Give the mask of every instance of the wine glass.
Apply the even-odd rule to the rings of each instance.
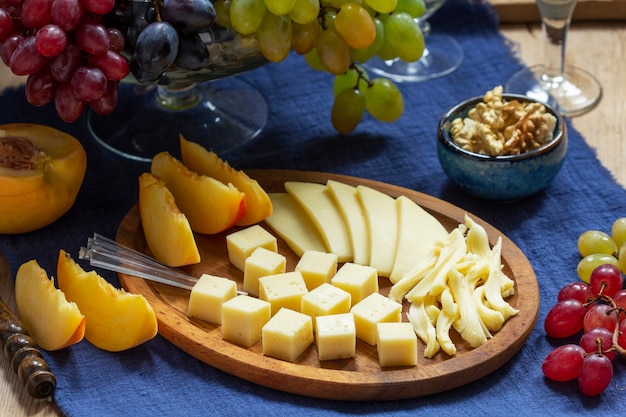
[[[428,19],[443,6],[446,0],[424,0],[426,10],[422,16],[416,19],[425,38],[425,48],[422,56],[417,62],[408,62],[398,59],[386,60],[376,57],[367,62],[365,67],[375,73],[386,77],[396,82],[420,82],[449,74],[458,68],[463,60],[463,50],[461,45],[451,36],[444,33],[432,33]]]
[[[157,85],[140,85],[131,74],[120,85],[118,102],[113,114],[102,116],[91,110],[87,116],[87,124],[90,132],[101,145],[117,154],[130,159],[147,162],[158,152],[167,151],[174,155],[179,155],[179,135],[183,136],[219,154],[224,153],[242,146],[258,136],[267,122],[269,107],[263,95],[253,86],[236,76],[240,73],[254,69],[268,62],[261,53],[254,38],[242,36],[230,29],[214,24],[209,31],[202,33],[202,40],[208,49],[209,55],[208,63],[200,69],[192,70],[170,67]],[[119,14],[129,16],[143,13],[152,3],[132,0],[116,2]],[[125,29],[123,19],[116,17],[116,21]]]
[[[536,0],[542,20],[543,43],[544,51],[544,64],[522,69],[511,77],[504,85],[504,90],[509,93],[515,93],[528,96],[553,106],[564,116],[575,116],[580,115],[594,108],[600,100],[602,95],[602,87],[598,80],[590,73],[580,68],[565,64],[566,39],[572,16],[577,0]]]

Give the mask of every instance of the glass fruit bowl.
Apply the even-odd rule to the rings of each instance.
[[[107,27],[117,28],[125,37],[125,48],[122,54],[130,60],[131,73],[120,84],[116,109],[109,115],[100,115],[90,109],[86,120],[90,131],[97,141],[110,150],[125,157],[148,162],[157,152],[166,151],[178,156],[179,134],[219,153],[223,153],[241,146],[258,136],[266,124],[269,110],[265,98],[255,87],[240,79],[236,75],[259,67],[268,62],[261,53],[254,37],[244,36],[214,23],[208,28],[201,31],[186,33],[178,30],[181,41],[186,38],[187,61],[180,64],[176,61],[154,79],[137,81],[151,74],[136,69],[133,56],[139,49],[137,35],[145,29],[154,10],[152,1],[117,0],[113,11],[105,16]]]

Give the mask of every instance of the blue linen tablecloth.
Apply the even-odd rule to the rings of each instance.
[[[59,381],[55,401],[67,416],[216,415],[381,415],[512,416],[531,415],[554,416],[576,413],[623,415],[623,388],[626,384],[624,359],[616,359],[614,381],[599,398],[581,397],[575,383],[552,383],[543,377],[540,364],[552,347],[563,342],[548,340],[541,325],[561,286],[576,279],[576,237],[586,229],[609,230],[613,220],[626,214],[626,193],[599,162],[580,134],[569,123],[570,149],[562,171],[546,190],[526,200],[510,204],[495,204],[467,196],[447,180],[437,160],[435,146],[437,120],[448,107],[467,97],[479,95],[502,83],[522,66],[498,30],[497,19],[490,7],[476,0],[450,0],[432,20],[434,30],[452,34],[464,47],[465,59],[459,70],[445,77],[423,83],[401,85],[407,106],[402,120],[390,125],[365,120],[353,135],[342,137],[335,134],[329,121],[332,91],[330,75],[311,71],[300,57],[292,56],[281,64],[271,64],[241,76],[265,93],[271,108],[268,125],[258,139],[241,149],[222,155],[236,168],[283,168],[332,172],[373,179],[413,189],[444,199],[486,220],[512,239],[526,254],[535,270],[540,287],[541,305],[536,328],[518,354],[493,373],[465,386],[427,397],[391,402],[353,402],[329,401],[293,395],[258,386],[225,373],[192,358],[159,336],[140,347],[121,353],[106,353],[85,342],[61,351],[44,354]],[[147,164],[123,159],[99,147],[89,136],[84,118],[71,125],[58,121],[52,107],[34,108],[25,103],[23,88],[0,95],[0,123],[33,122],[46,124],[73,134],[82,141],[88,154],[88,171],[74,208],[57,222],[41,230],[17,236],[0,236],[0,251],[7,257],[13,274],[22,263],[34,258],[53,276],[60,247],[77,257],[78,249],[94,232],[113,237],[124,215],[137,202],[137,176],[148,169]],[[115,273],[98,271],[115,285],[120,285]]]

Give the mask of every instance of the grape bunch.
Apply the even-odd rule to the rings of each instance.
[[[578,238],[578,249],[582,258],[578,266],[578,273],[581,280],[567,284],[558,293],[557,302],[548,313],[544,322],[544,328],[548,336],[556,338],[567,338],[582,333],[578,344],[568,343],[555,348],[543,361],[542,370],[547,378],[557,381],[577,380],[580,392],[588,396],[600,395],[609,385],[613,377],[613,362],[618,354],[626,360],[626,292],[623,273],[626,269],[626,218],[619,218],[613,224],[611,234],[596,230],[585,231]]]
[[[114,0],[0,0],[0,57],[15,75],[27,76],[25,89],[27,101],[33,106],[41,106],[54,101],[59,116],[66,122],[72,122],[78,119],[87,104],[99,114],[110,114],[116,106],[119,82],[129,73],[128,61],[121,55],[125,40],[124,35],[117,30],[104,26],[104,16],[112,10],[115,4]]]
[[[425,47],[424,38],[416,19],[424,14],[425,8],[423,0],[215,0],[218,23],[232,28],[238,33],[256,38],[260,50],[269,61],[280,62],[293,50],[304,57],[311,68],[335,75],[333,105],[331,111],[331,123],[339,133],[350,133],[357,127],[366,112],[379,121],[392,122],[398,119],[404,111],[404,102],[401,92],[394,83],[385,78],[370,79],[362,64],[377,56],[386,60],[401,59],[407,62],[420,60]]]

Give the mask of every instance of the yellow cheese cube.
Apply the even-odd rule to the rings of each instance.
[[[351,297],[349,293],[328,283],[324,283],[301,297],[301,312],[311,317],[315,327],[315,320],[317,316],[322,316],[335,314],[348,313],[351,307]]]
[[[293,271],[280,274],[267,276],[259,278],[259,298],[270,303],[272,315],[276,314],[281,308],[287,308],[295,311],[300,312],[302,296],[308,292],[302,274],[298,271]]]
[[[356,334],[354,317],[352,313],[344,313],[335,315],[321,316],[316,317],[316,342],[318,353],[319,361],[351,358],[355,357],[356,351]]]
[[[383,322],[401,322],[402,305],[378,293],[372,293],[350,309],[354,316],[357,337],[367,343],[375,346],[377,338],[377,324]]]
[[[294,362],[313,342],[312,320],[309,316],[286,308],[282,308],[270,319],[262,329],[262,346],[264,355],[272,357],[290,362]]]
[[[195,317],[202,320],[214,323],[221,324],[221,312],[223,303],[237,295],[237,286],[235,281],[226,278],[203,274],[192,288],[189,300],[187,315],[190,317]]]
[[[377,350],[379,361],[381,367],[402,366],[413,366],[417,365],[417,338],[411,323],[406,322],[394,323],[389,322],[387,323],[377,323]]]
[[[245,295],[239,295],[222,303],[222,335],[225,340],[241,345],[245,347],[250,347],[257,343],[261,338],[263,326],[268,322],[271,316],[271,305],[266,301]]]
[[[230,234],[226,236],[227,247],[229,259],[234,266],[243,271],[245,267],[245,260],[257,247],[263,247],[272,251],[277,252],[277,239],[262,227],[258,225],[254,225]]]
[[[365,266],[347,262],[340,268],[331,280],[331,284],[336,286],[350,293],[352,305],[354,305],[366,297],[373,293],[377,293],[379,289],[376,269],[369,266]]]
[[[298,262],[295,269],[301,272],[309,291],[314,289],[324,283],[329,283],[331,279],[337,272],[337,267],[338,257],[336,254],[316,251],[307,250],[303,255]]]
[[[273,251],[267,249],[263,247],[257,247],[245,261],[244,265],[243,291],[255,296],[259,296],[259,277],[284,273],[286,268],[286,260],[285,256]]]

